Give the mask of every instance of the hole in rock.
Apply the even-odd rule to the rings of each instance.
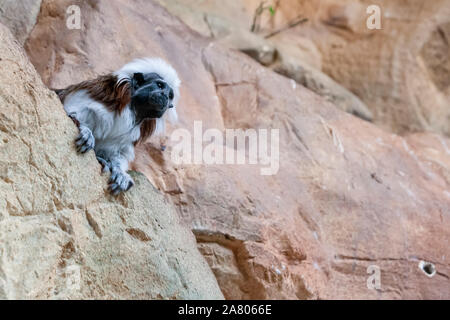
[[[419,266],[419,267],[427,276],[431,278],[432,277],[436,274],[436,269],[434,265],[434,264],[428,262],[422,261],[420,261]]]

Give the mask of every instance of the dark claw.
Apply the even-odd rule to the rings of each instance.
[[[111,175],[110,180],[109,178],[109,183],[111,183],[115,182],[118,174],[115,172],[114,171]]]
[[[133,185],[134,187],[134,182],[133,181],[129,181],[128,185],[125,191],[126,191],[130,190]]]
[[[85,145],[81,148],[80,152],[83,153],[85,153],[89,150],[91,149],[90,146]]]
[[[113,192],[115,192],[119,187],[119,185],[115,183],[113,183],[109,185],[109,189]]]

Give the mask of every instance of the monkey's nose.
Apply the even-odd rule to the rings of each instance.
[[[168,103],[169,99],[166,93],[164,92],[159,92],[159,93],[152,95],[149,96],[150,103],[155,104],[162,108],[165,108]]]

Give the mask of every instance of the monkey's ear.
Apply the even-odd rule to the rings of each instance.
[[[141,85],[145,82],[145,81],[143,73],[134,73],[133,78],[134,79],[136,84]]]

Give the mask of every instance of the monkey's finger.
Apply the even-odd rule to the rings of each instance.
[[[122,193],[122,190],[118,184],[114,183],[109,186],[109,188],[110,190],[113,195],[118,195],[121,191]]]
[[[108,186],[109,190],[113,192],[114,191],[118,188],[118,185],[115,183],[113,183]]]
[[[120,174],[117,177],[115,182],[119,185],[121,186],[123,183],[126,177],[124,175]]]
[[[82,146],[82,145],[86,144],[86,140],[82,138],[79,138],[75,140],[75,144],[78,146]]]
[[[113,174],[112,172],[111,176],[109,180],[109,183],[113,183],[117,181],[116,180],[118,175],[119,174],[113,171]]]
[[[87,145],[85,145],[81,147],[80,152],[82,153],[86,153],[87,151],[91,150],[91,147]]]

